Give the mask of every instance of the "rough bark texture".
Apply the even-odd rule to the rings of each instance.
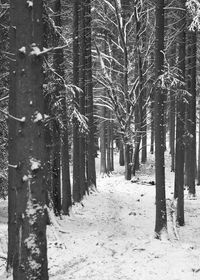
[[[176,147],[175,170],[175,189],[174,196],[178,198],[177,203],[177,221],[180,226],[184,225],[184,155],[185,151],[184,140],[184,134],[185,130],[184,126],[185,120],[185,108],[184,95],[182,91],[177,98],[177,108],[176,131]],[[179,12],[179,23],[180,32],[178,38],[178,66],[181,75],[180,79],[185,80],[185,26],[186,22],[185,11],[185,1],[181,1],[179,8],[182,8]],[[184,90],[184,86],[182,86],[181,90]]]
[[[120,166],[124,166],[124,145],[122,141],[123,140],[120,140],[119,155],[119,162]]]
[[[88,149],[87,154],[88,176],[87,180],[89,188],[95,186],[96,188],[96,180],[95,159],[95,146],[94,148],[95,138],[94,136],[95,132],[94,119],[93,112],[94,108],[93,103],[93,94],[92,73],[92,56],[91,49],[92,51],[91,32],[91,0],[87,0],[86,3],[86,17],[85,21],[86,29],[85,27],[86,37],[86,85],[87,103],[87,107],[88,125],[89,129],[88,138],[88,146],[87,144]]]
[[[13,263],[16,247],[15,233],[16,231],[16,197],[15,174],[15,169],[11,166],[15,164],[16,156],[16,137],[15,139],[16,133],[16,122],[14,119],[10,118],[8,122],[9,133],[8,136],[8,145],[9,149],[8,151],[9,155],[8,160],[9,165],[8,166],[8,243],[7,266],[7,272],[13,268]],[[9,90],[9,113],[14,116],[16,116],[16,103],[15,84],[16,80],[15,78],[16,64],[14,60],[10,58],[9,71],[10,69]],[[10,6],[10,20],[11,18],[9,35],[10,51],[11,53],[15,53],[16,49],[16,43],[15,12],[14,10],[15,6],[12,0]]]
[[[165,175],[164,148],[165,150],[164,143],[164,93],[160,85],[159,76],[162,75],[164,68],[164,54],[163,56],[164,48],[164,0],[156,0],[156,19],[155,42],[155,75],[157,82],[155,92],[155,116],[154,120],[155,124],[155,157],[156,189],[156,218],[155,231],[157,239],[162,237],[162,232],[167,230],[167,225],[166,205],[165,196]]]
[[[198,162],[197,177],[197,184],[200,185],[200,109],[198,114],[199,116],[199,121],[198,128],[199,126],[198,139],[199,137],[198,141],[199,139],[198,144]],[[199,100],[199,104],[200,106],[200,102]]]
[[[68,120],[66,104],[66,93],[63,80],[64,80],[64,58],[63,49],[59,49],[55,51],[54,58],[54,68],[57,74],[61,78],[57,79],[56,91],[56,95],[60,100],[59,109],[57,113],[61,119],[62,125],[59,125],[60,136],[61,140],[60,142],[61,156],[60,160],[61,162],[61,171],[62,177],[61,175],[62,180],[60,183],[62,190],[62,198],[60,197],[59,199],[63,213],[66,215],[68,214],[69,208],[72,204],[71,199],[71,190],[70,179],[69,164],[68,129]],[[62,13],[61,4],[61,0],[55,0],[54,5],[54,12],[55,24],[58,28],[62,28],[62,24],[61,11]],[[59,45],[59,36],[57,42]]]
[[[86,25],[85,23],[86,19],[86,0],[82,0],[80,4],[80,34],[79,32],[80,40],[80,46],[79,50],[80,54],[79,63],[80,61],[79,68],[79,80],[80,84],[79,85],[81,89],[80,93],[79,94],[79,110],[82,115],[85,116],[86,112],[86,27],[85,29]],[[81,200],[85,194],[86,188],[86,142],[85,131],[81,131],[79,134],[79,165],[80,187],[80,192]]]
[[[42,56],[36,54],[42,49],[42,14],[43,10],[42,1],[38,2],[33,2],[33,6],[29,6],[27,1],[18,0],[13,3],[13,8],[16,14],[15,22],[16,30],[16,48],[14,53],[16,54],[16,60],[15,87],[15,95],[10,94],[10,104],[15,101],[15,124],[16,128],[15,133],[15,143],[9,153],[15,151],[15,158],[9,165],[14,169],[13,174],[15,180],[16,200],[16,207],[15,211],[16,219],[16,229],[13,234],[15,241],[15,253],[13,257],[13,280],[26,280],[31,279],[48,280],[46,229],[47,218],[45,205],[46,199],[46,194],[44,178],[44,167],[45,153],[43,119],[44,108],[42,87],[43,83],[42,62]],[[10,111],[10,115],[14,112]]]
[[[196,31],[188,31],[187,34],[187,89],[191,95],[186,97],[188,102],[186,108],[186,132],[187,140],[185,148],[186,149],[185,158],[185,168],[186,180],[185,184],[188,186],[189,194],[195,196],[196,192],[195,188],[196,166]]]
[[[78,203],[81,199],[80,192],[80,187],[79,166],[79,126],[77,118],[74,115],[73,120],[73,200]],[[73,82],[74,86],[79,86],[79,47],[78,32],[79,28],[78,24],[79,20],[79,0],[74,0],[73,5]],[[77,112],[79,109],[79,93],[77,89],[75,88],[74,105]]]
[[[105,135],[106,124],[105,119],[106,109],[103,105],[101,108],[101,114],[102,120],[100,124],[100,151],[101,155],[100,160],[100,173],[103,175],[107,173],[106,160],[106,133]]]

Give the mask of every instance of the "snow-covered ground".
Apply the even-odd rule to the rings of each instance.
[[[188,200],[186,191],[185,200],[185,216],[186,226],[179,228],[175,227],[172,202],[173,194],[173,175],[167,166],[166,170],[166,183],[168,214],[168,227],[169,239],[161,241],[154,238],[155,212],[155,186],[148,183],[154,181],[154,169],[153,158],[150,154],[148,163],[142,166],[141,170],[133,180],[136,182],[125,182],[123,174],[124,168],[116,165],[116,171],[109,177],[102,178],[98,175],[98,186],[97,190],[84,198],[83,205],[78,204],[73,207],[70,217],[55,220],[54,225],[48,227],[48,244],[49,270],[50,280],[64,280],[68,279],[79,280],[148,280],[194,280],[200,278],[200,202],[199,197],[200,191],[197,185],[197,200]],[[7,201],[1,201],[0,206],[0,254],[6,254],[6,233],[7,229],[6,222]],[[5,267],[5,260],[0,257],[0,280]],[[168,166],[169,158],[166,164]]]

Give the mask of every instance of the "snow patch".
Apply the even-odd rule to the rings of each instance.
[[[26,247],[31,251],[31,254],[35,254],[35,255],[39,256],[40,252],[39,248],[37,247],[36,242],[37,239],[35,234],[31,233],[28,238],[26,238],[24,242]]]
[[[31,50],[30,55],[33,55],[38,56],[42,53],[41,52],[38,46],[34,43],[31,45],[32,51]]]
[[[34,117],[33,122],[36,123],[43,120],[43,117],[41,113],[37,111],[36,111],[34,115]]]
[[[31,170],[33,171],[37,170],[41,168],[41,161],[34,158],[31,158],[30,161],[31,166]]]
[[[33,1],[29,0],[27,0],[28,7],[33,7]]]
[[[20,48],[19,51],[20,53],[25,54],[26,54],[26,47],[24,46]]]

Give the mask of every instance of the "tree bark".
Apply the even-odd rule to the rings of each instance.
[[[15,104],[15,116],[11,110],[10,116],[15,122],[16,129],[14,133],[15,141],[9,150],[9,153],[15,151],[15,159],[10,164],[10,168],[13,168],[13,181],[15,178],[16,202],[15,214],[16,216],[16,225],[13,235],[15,240],[13,262],[13,280],[26,280],[31,279],[48,280],[47,257],[47,250],[46,231],[47,215],[45,206],[46,200],[46,194],[44,176],[45,152],[43,119],[44,121],[44,105],[43,100],[44,98],[42,90],[43,80],[42,56],[37,53],[43,49],[42,41],[43,39],[43,26],[42,22],[43,6],[42,1],[33,3],[32,7],[28,5],[27,1],[18,0],[13,3],[13,11],[15,11],[16,41],[15,56],[16,54],[16,67],[15,80],[13,84],[15,87],[15,94],[10,93],[10,104]],[[12,18],[13,14],[11,12],[11,23],[13,23]]]
[[[174,195],[176,199],[177,196],[177,221],[180,226],[184,226],[184,156],[185,150],[184,137],[185,127],[184,129],[185,117],[185,105],[184,98],[183,94],[179,94],[177,98],[177,108],[176,131],[176,147],[175,170],[175,190]],[[178,38],[178,66],[181,76],[180,78],[184,83],[185,79],[185,28],[186,20],[185,1],[181,1],[179,8],[182,8],[179,12],[179,20],[180,32]],[[182,84],[181,90],[184,90],[184,86]]]
[[[75,92],[74,99],[74,106],[76,111],[80,110],[79,109],[79,93],[76,87],[80,86],[79,85],[79,31],[79,8],[80,8],[79,4],[79,0],[74,0],[73,3],[73,83],[75,87],[74,92]],[[76,202],[80,202],[81,198],[80,190],[79,163],[79,153],[80,155],[79,148],[79,124],[77,119],[75,115],[73,118],[73,200]]]
[[[86,3],[85,25],[86,26],[85,30],[86,34],[86,85],[87,105],[88,127],[89,127],[88,140],[88,146],[87,144],[88,149],[87,154],[88,176],[87,180],[88,186],[88,188],[95,187],[96,187],[96,179],[95,158],[95,145],[94,147],[95,140],[94,133],[95,135],[94,117],[93,112],[94,108],[93,103],[93,93],[92,72],[92,52],[91,54],[92,49],[91,24],[91,0],[87,0]]]
[[[8,243],[7,266],[7,271],[10,272],[13,267],[14,256],[16,251],[16,234],[15,236],[16,230],[16,194],[17,194],[15,178],[16,172],[12,166],[16,163],[16,139],[15,137],[17,132],[16,127],[16,122],[13,118],[9,118],[8,125]],[[16,90],[15,92],[16,84],[16,76],[15,78],[16,70],[16,63],[11,56],[9,66],[9,75],[10,73],[9,82],[9,103],[8,108],[9,112],[12,116],[16,116]],[[10,6],[10,26],[9,35],[10,49],[10,53],[16,53],[16,37],[15,6],[13,1],[11,1]]]
[[[186,124],[187,142],[185,147],[186,149],[185,166],[186,182],[185,182],[188,187],[189,195],[194,196],[196,195],[195,185],[196,169],[196,31],[188,31],[187,50],[187,75],[188,79],[187,82],[188,90],[191,95],[187,97],[187,101]]]
[[[155,104],[154,102],[155,110],[155,116],[154,120],[155,124],[155,162],[156,184],[156,217],[155,232],[157,238],[162,238],[162,233],[167,232],[167,218],[166,211],[165,188],[165,172],[164,149],[165,151],[164,142],[164,102],[165,98],[164,96],[164,92],[160,85],[160,75],[162,75],[164,70],[164,0],[156,0],[156,13],[155,15],[156,19],[155,42],[155,76],[157,80],[155,92]]]

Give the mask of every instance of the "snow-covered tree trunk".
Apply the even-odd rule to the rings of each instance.
[[[44,114],[43,110],[44,106],[43,101],[44,97],[42,88],[43,84],[43,79],[42,56],[39,52],[42,50],[43,28],[42,16],[43,10],[43,1],[36,1],[17,0],[12,4],[15,15],[16,39],[15,57],[16,59],[16,68],[14,86],[16,97],[11,90],[10,99],[10,103],[15,102],[15,109],[14,114],[10,110],[10,119],[14,119],[16,128],[15,132],[13,146],[9,149],[9,153],[15,153],[15,156],[9,164],[10,168],[13,168],[13,174],[15,181],[16,208],[14,209],[16,218],[16,229],[13,233],[14,240],[13,271],[13,280],[26,280],[31,279],[44,280],[48,280],[47,259],[47,250],[46,233],[47,213],[45,205],[46,197],[44,174],[45,145],[44,144]],[[13,14],[11,11],[11,24],[12,20]],[[12,127],[8,127],[10,132]]]

